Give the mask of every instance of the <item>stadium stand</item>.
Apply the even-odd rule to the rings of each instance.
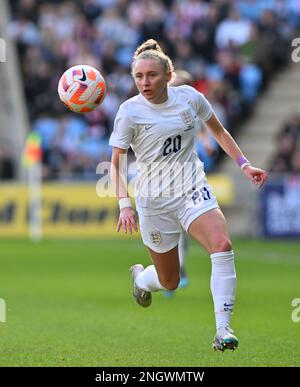
[[[5,49],[4,62],[0,64],[0,87],[3,92],[0,102],[0,166],[0,179],[17,179],[22,178],[23,174],[20,155],[22,152],[26,132],[29,128],[26,105],[23,91],[23,87],[22,77],[20,73],[18,58],[15,47],[12,43],[8,34],[7,27],[9,16],[9,10],[7,2],[3,1],[0,7],[0,39],[5,42]]]
[[[293,168],[283,171],[286,167],[285,161],[289,167],[293,153],[292,149],[298,149],[296,142],[292,145],[288,134],[286,139],[284,131],[293,133],[294,139],[296,138],[297,129],[297,119],[299,112],[300,90],[298,86],[300,81],[299,63],[294,63],[290,60],[289,66],[283,71],[275,77],[267,91],[262,94],[258,100],[254,115],[247,121],[243,127],[243,132],[237,135],[237,139],[239,144],[249,159],[262,168],[271,172],[267,186],[271,183],[275,171],[280,179],[279,172],[291,172]],[[262,195],[263,192],[258,193],[256,189],[248,185],[243,183],[243,177],[238,169],[228,158],[224,158],[219,170],[233,179],[235,188],[236,188],[234,205],[226,207],[224,211],[227,217],[231,232],[236,235],[256,235],[260,234],[261,204],[258,195]],[[284,126],[283,133],[280,135],[280,128]],[[288,152],[291,153],[287,158]]]
[[[7,151],[8,147],[3,145],[0,145],[0,180],[12,180],[15,176],[15,169],[14,162],[12,157]]]
[[[9,2],[11,9],[11,20],[8,25],[8,34],[17,44],[31,128],[41,134],[43,151],[43,176],[45,180],[60,179],[94,179],[96,166],[99,161],[109,159],[108,137],[112,129],[114,117],[121,102],[136,92],[130,73],[130,63],[135,46],[149,37],[155,37],[174,60],[175,68],[183,68],[189,71],[195,79],[193,86],[207,96],[226,127],[233,132],[251,114],[259,93],[266,88],[274,74],[287,65],[290,42],[300,24],[299,19],[300,10],[296,1],[265,0],[259,1],[150,0],[98,0],[68,1],[46,0],[13,0]],[[105,77],[108,85],[107,97],[101,107],[94,112],[81,116],[69,113],[57,97],[57,85],[59,77],[68,66],[84,63],[97,67]],[[209,169],[214,169],[216,154]]]
[[[276,142],[277,148],[271,160],[270,165],[270,171],[274,173],[291,173],[300,174],[300,113],[294,113],[287,121],[282,124],[282,127],[277,136]]]

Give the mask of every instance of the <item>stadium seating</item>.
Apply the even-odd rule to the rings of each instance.
[[[110,158],[110,150],[107,145],[116,112],[121,102],[136,92],[130,73],[130,63],[135,47],[150,36],[156,38],[173,60],[175,67],[187,69],[194,78],[193,86],[207,96],[226,127],[233,133],[251,112],[260,91],[266,87],[274,74],[286,65],[289,43],[299,25],[299,10],[294,8],[294,1],[281,3],[281,9],[275,0],[255,2],[237,1],[234,8],[231,1],[154,0],[144,1],[129,0],[117,1],[92,0],[86,1],[63,1],[15,0],[9,2],[11,6],[11,20],[8,26],[8,33],[17,43],[31,127],[42,134],[44,155],[43,164],[44,179],[94,179],[97,162]],[[57,85],[59,77],[67,67],[84,62],[97,67],[107,79],[108,91],[104,103],[97,111],[83,116],[76,116],[68,112],[57,97]],[[214,168],[217,152],[212,155],[201,155],[208,158],[210,171]]]

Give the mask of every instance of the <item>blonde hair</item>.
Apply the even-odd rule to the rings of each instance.
[[[155,39],[149,39],[146,41],[137,48],[134,54],[132,63],[131,67],[133,76],[133,69],[135,64],[137,60],[144,59],[155,59],[159,61],[162,65],[166,73],[171,72],[172,74],[172,78],[170,82],[171,83],[175,77],[174,67],[172,61],[169,56],[165,54]]]

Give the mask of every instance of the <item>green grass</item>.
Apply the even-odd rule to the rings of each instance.
[[[300,366],[300,324],[292,321],[292,299],[300,297],[300,242],[241,240],[234,242],[238,277],[237,298],[232,324],[240,341],[240,347],[235,352],[215,353],[211,350],[211,344],[215,331],[213,309],[209,287],[210,260],[196,244],[192,244],[187,263],[188,272],[191,282],[189,288],[178,291],[173,299],[166,299],[162,293],[155,293],[152,308],[144,309],[135,304],[131,296],[129,268],[134,262],[149,263],[147,254],[140,241],[46,241],[36,245],[25,241],[0,241],[0,297],[6,301],[7,323],[0,323],[0,366]]]

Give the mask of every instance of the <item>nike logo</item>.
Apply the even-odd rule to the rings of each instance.
[[[145,125],[144,129],[145,127],[145,130],[147,130],[151,129],[154,125]]]
[[[233,304],[227,304],[225,301],[224,306],[224,311],[228,311],[232,312],[233,310],[233,308],[231,308],[235,305]]]
[[[193,129],[194,129],[194,125],[190,125],[189,127],[188,125],[188,128],[184,130],[184,132],[189,131]]]
[[[78,79],[81,81],[86,81],[87,78],[85,72],[83,68],[82,69],[82,75],[83,73],[82,78]]]

